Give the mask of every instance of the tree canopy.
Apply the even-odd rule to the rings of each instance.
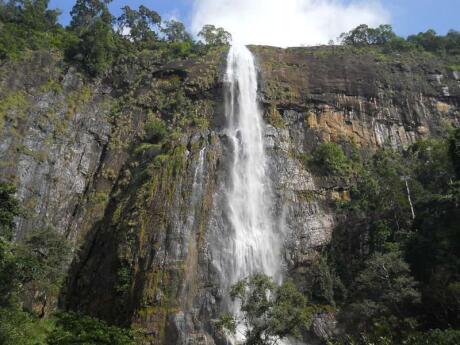
[[[215,25],[205,25],[202,29],[197,35],[202,38],[206,44],[213,45],[211,46],[225,45],[229,44],[231,40],[231,34],[222,28],[213,26]]]
[[[229,315],[224,315],[217,324],[218,327],[234,333],[238,330],[243,330],[245,338],[245,344],[250,345],[260,345],[275,344],[282,339],[288,336],[301,336],[301,332],[309,327],[313,310],[308,304],[305,296],[299,292],[293,283],[288,281],[279,286],[275,284],[271,278],[263,274],[256,274],[240,281],[233,286],[230,294],[233,301],[238,300],[241,305],[241,316],[235,318]]]

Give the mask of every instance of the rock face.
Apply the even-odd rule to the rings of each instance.
[[[49,226],[69,237],[81,248],[69,270],[69,278],[60,298],[63,307],[85,312],[119,325],[134,324],[146,328],[150,344],[210,344],[223,341],[215,331],[212,320],[219,316],[221,302],[227,291],[220,291],[212,256],[213,236],[226,220],[223,215],[225,182],[228,177],[229,145],[226,134],[221,85],[225,52],[213,52],[201,59],[173,62],[166,65],[151,64],[147,55],[129,62],[127,72],[115,78],[97,82],[86,80],[73,69],[65,66],[60,58],[38,52],[24,61],[21,71],[11,64],[0,67],[1,178],[17,185],[19,198],[31,213],[18,221],[18,236],[22,236],[34,227]],[[435,57],[387,56],[354,52],[341,47],[293,48],[251,47],[260,68],[260,99],[266,119],[265,140],[275,197],[274,212],[284,233],[284,266],[287,275],[315,260],[319,249],[329,242],[334,226],[334,214],[328,206],[333,199],[347,198],[346,192],[337,182],[313,174],[304,163],[305,159],[321,142],[330,141],[356,144],[365,155],[378,147],[402,148],[430,135],[441,135],[448,126],[458,126],[460,118],[460,83],[457,72],[450,71]],[[161,142],[147,138],[148,123],[157,118],[164,119],[169,135]],[[318,336],[328,336],[335,321],[328,315],[320,315],[315,322]]]
[[[0,79],[2,132],[2,140],[0,145],[1,169],[2,178],[14,182],[18,188],[18,197],[30,213],[28,217],[18,219],[18,237],[22,236],[33,228],[51,226],[72,238],[77,234],[69,232],[73,219],[74,213],[87,189],[89,183],[100,167],[101,156],[107,144],[111,127],[108,117],[108,98],[103,87],[95,85],[84,85],[82,79],[72,68],[63,73],[57,60],[48,54],[35,53],[22,69],[12,65],[3,66]]]
[[[430,134],[436,135],[442,132],[446,123],[458,124],[459,84],[455,72],[445,70],[442,62],[434,58],[417,57],[402,55],[392,57],[370,54],[358,54],[350,52],[346,47],[294,48],[284,50],[268,47],[253,47],[260,62],[263,95],[269,105],[274,105],[282,115],[287,110],[300,110],[303,114],[306,124],[307,135],[311,138],[310,147],[321,141],[338,141],[342,137],[349,138],[362,147],[373,147],[390,146],[394,148],[405,147],[417,140]]]

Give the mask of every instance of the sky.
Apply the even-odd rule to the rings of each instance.
[[[176,19],[185,23],[190,32],[196,34],[204,24],[214,24],[223,27],[232,33],[235,41],[246,44],[262,44],[280,46],[293,46],[323,44],[362,23],[372,26],[389,23],[397,34],[405,37],[431,28],[440,34],[445,34],[450,29],[460,30],[460,0],[265,0],[114,0],[110,6],[111,12],[116,16],[120,14],[120,8],[126,5],[136,8],[142,4],[158,12],[165,19]],[[50,0],[51,8],[60,8],[63,13],[59,19],[66,25],[70,20],[69,12],[76,0]]]

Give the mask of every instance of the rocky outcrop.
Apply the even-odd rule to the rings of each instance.
[[[61,294],[62,305],[70,309],[82,311],[120,325],[135,324],[146,329],[150,344],[210,344],[221,341],[211,321],[220,315],[220,304],[226,293],[220,290],[211,248],[223,240],[215,236],[226,223],[223,212],[229,156],[221,89],[224,52],[215,51],[199,59],[172,62],[166,65],[154,64],[145,51],[108,80],[89,81],[64,64],[61,58],[38,52],[24,61],[21,71],[9,64],[1,67],[0,81],[1,177],[17,185],[19,198],[31,213],[18,221],[18,237],[37,226],[50,226],[72,239],[80,248],[69,271],[68,283]],[[266,121],[265,139],[275,202],[273,211],[283,235],[285,269],[287,275],[315,260],[320,249],[330,241],[336,217],[329,206],[333,199],[347,198],[346,192],[336,183],[309,170],[304,160],[321,142],[334,141],[358,146],[364,155],[378,147],[405,147],[419,139],[443,133],[447,127],[460,125],[460,80],[437,58],[428,56],[390,55],[357,52],[343,47],[293,48],[252,47],[260,68],[260,98]],[[148,125],[159,119],[166,124],[167,135],[161,140],[147,138]],[[321,315],[315,322],[317,335],[326,336],[335,322],[330,315]]]
[[[33,228],[50,226],[71,237],[76,235],[67,233],[73,221],[73,216],[87,189],[89,183],[100,167],[100,162],[104,149],[107,145],[111,126],[109,119],[109,98],[107,88],[100,85],[86,85],[79,74],[73,68],[63,72],[60,59],[43,53],[35,53],[20,69],[18,65],[8,64],[3,67],[0,81],[1,115],[2,120],[0,154],[2,164],[0,168],[2,179],[12,182],[18,187],[17,193],[28,213],[28,217],[18,219],[18,237],[22,236]]]
[[[451,125],[458,126],[458,108],[460,100],[460,85],[456,72],[449,69],[442,60],[420,54],[409,54],[385,55],[370,50],[363,52],[347,47],[335,47],[329,47],[280,49],[269,47],[254,47],[253,49],[259,61],[261,73],[263,99],[267,107],[274,107],[283,116],[289,116],[289,111],[297,111],[303,114],[305,122],[305,133],[310,139],[306,142],[310,148],[323,141],[339,141],[343,138],[351,140],[359,146],[365,148],[388,146],[395,148],[406,147],[417,140],[432,135],[438,135]]]

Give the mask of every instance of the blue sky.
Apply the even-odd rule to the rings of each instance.
[[[334,3],[340,3],[346,6],[352,3],[365,6],[378,3],[382,6],[373,8],[373,17],[366,14],[361,17],[363,22],[367,20],[370,24],[389,21],[398,35],[405,36],[432,28],[442,35],[450,29],[460,30],[460,0],[373,0],[369,1],[361,0],[335,0]],[[251,8],[256,7],[279,5],[285,6],[290,0],[185,0],[114,0],[110,6],[113,15],[119,15],[121,6],[128,5],[135,8],[141,4],[158,11],[165,19],[176,18],[184,22],[191,30],[196,32],[197,24],[201,25],[206,21],[212,21],[217,15],[216,24],[228,23],[225,13],[229,8],[234,7],[234,24],[239,26],[239,11],[248,12],[247,2]],[[60,19],[63,24],[67,24],[70,19],[69,12],[73,5],[75,0],[50,0],[51,7],[60,8],[63,12]],[[327,20],[334,21],[334,16],[346,16],[346,12],[337,10],[331,14],[329,19],[319,23],[313,28],[321,32],[321,28],[328,29]],[[251,30],[260,23],[256,20],[252,23],[247,23],[248,29],[243,26],[242,31]],[[309,32],[314,38],[310,40],[324,41],[325,38]],[[339,18],[346,23],[341,27],[348,27],[352,23],[346,18]],[[264,39],[254,35],[254,40],[264,43]],[[202,16],[202,12],[206,12],[209,8],[210,14]],[[228,9],[219,10],[220,4]],[[332,2],[329,0],[318,0],[324,3]],[[380,8],[384,14],[379,17]],[[306,3],[312,0],[302,0]],[[279,21],[284,20],[280,15]],[[290,35],[288,30],[285,37]],[[199,5],[193,6],[195,2]],[[278,27],[283,28],[284,24]],[[354,21],[359,21],[359,17]],[[285,21],[289,23],[289,18]],[[308,31],[308,27],[303,28]]]
[[[385,5],[389,10],[392,17],[392,23],[395,30],[399,35],[405,36],[432,28],[440,34],[445,34],[450,29],[454,29],[460,31],[460,0],[386,0]]]
[[[110,5],[111,12],[116,16],[120,15],[122,6],[128,5],[133,8],[136,8],[142,4],[156,11],[166,18],[173,16],[176,17],[185,23],[190,23],[190,15],[191,13],[193,0],[114,0]],[[70,17],[69,13],[76,0],[50,0],[50,8],[60,8],[63,13],[60,18],[62,23],[66,24],[70,21]]]

